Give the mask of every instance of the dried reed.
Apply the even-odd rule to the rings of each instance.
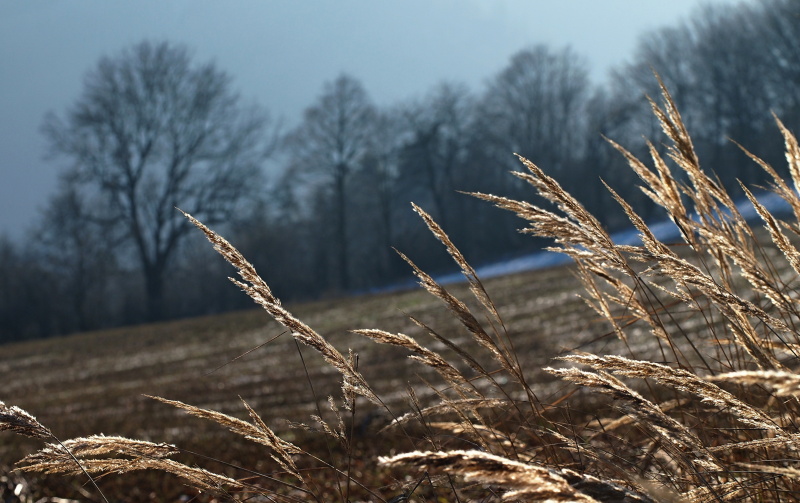
[[[790,131],[777,120],[785,145],[791,185],[765,161],[747,153],[770,177],[773,191],[791,205],[794,221],[779,221],[746,186],[743,191],[765,225],[765,233],[751,227],[719,181],[704,171],[674,101],[660,81],[663,101],[649,100],[668,141],[664,155],[653,143],[647,143],[652,168],[621,146],[611,141],[643,183],[642,191],[670,217],[684,242],[680,249],[661,241],[629,203],[608,187],[640,236],[641,244],[617,245],[598,219],[533,162],[520,157],[525,171],[514,174],[535,189],[554,209],[490,194],[473,194],[520,216],[529,225],[524,231],[554,240],[556,249],[574,258],[586,301],[618,341],[605,346],[615,353],[604,356],[583,352],[560,357],[547,372],[567,382],[568,392],[547,403],[521,363],[500,313],[475,272],[442,228],[418,206],[413,207],[460,268],[479,307],[476,312],[403,255],[423,287],[443,303],[473,342],[471,347],[459,343],[416,318],[410,319],[445,350],[434,351],[410,336],[374,329],[353,330],[355,334],[409,351],[412,359],[430,368],[440,381],[422,380],[429,401],[424,403],[420,389],[409,385],[410,411],[396,418],[357,369],[355,354],[346,357],[328,341],[285,309],[246,259],[231,244],[188,214],[187,218],[206,234],[216,250],[237,269],[242,281],[231,279],[300,341],[318,352],[342,377],[344,416],[333,398],[328,399],[335,423],[324,418],[320,408],[314,419],[324,435],[346,451],[344,470],[308,450],[278,436],[254,410],[244,403],[250,422],[162,397],[157,400],[219,424],[235,434],[266,446],[282,474],[289,474],[296,485],[264,473],[249,471],[240,480],[171,460],[180,450],[170,445],[99,436],[52,443],[20,462],[25,471],[103,474],[154,468],[178,476],[202,490],[235,500],[234,491],[252,491],[271,500],[326,499],[319,490],[325,483],[300,466],[301,457],[335,475],[339,500],[351,501],[351,484],[374,502],[390,498],[358,481],[351,468],[357,395],[387,410],[394,421],[380,432],[384,436],[401,430],[412,445],[424,440],[432,449],[380,457],[381,469],[392,475],[409,466],[444,472],[446,477],[423,476],[390,501],[399,502],[428,490],[431,499],[608,502],[684,501],[688,502],[779,501],[800,493],[800,430],[800,375],[796,372],[799,341],[800,303],[791,277],[800,274],[800,254],[795,241],[800,232],[800,146]],[[0,403],[0,428],[36,438],[53,439],[51,432],[23,410]],[[275,484],[269,487],[252,485],[245,477],[255,475]]]

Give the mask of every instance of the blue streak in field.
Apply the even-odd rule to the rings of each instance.
[[[571,263],[572,259],[563,253],[540,251],[514,258],[487,264],[475,268],[479,278],[484,279],[535,270],[545,269]],[[667,219],[647,224],[657,239],[668,244],[682,240],[680,233],[676,225],[671,220]],[[791,214],[791,206],[776,193],[768,192],[758,195],[758,201],[768,209],[774,216],[778,217]],[[615,244],[634,245],[642,244],[639,233],[634,227],[611,234]],[[736,202],[737,209],[749,223],[757,223],[761,219],[748,199],[744,198]],[[448,273],[433,276],[439,284],[452,284],[466,281],[460,270]],[[413,288],[416,282],[410,281],[403,282],[374,289],[362,293],[374,293],[398,291]]]

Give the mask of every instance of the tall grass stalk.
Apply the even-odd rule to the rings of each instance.
[[[269,474],[234,466],[241,476],[222,475],[171,459],[183,453],[175,446],[97,435],[49,445],[19,462],[23,470],[59,473],[107,474],[152,469],[174,474],[202,492],[242,501],[259,494],[267,501],[394,501],[429,500],[468,501],[782,501],[800,493],[800,376],[798,368],[800,305],[797,277],[800,272],[800,148],[793,134],[776,119],[785,143],[789,182],[763,160],[745,151],[771,179],[772,189],[792,208],[793,218],[782,221],[772,214],[747,187],[742,187],[767,230],[751,227],[717,179],[704,171],[674,102],[662,84],[662,100],[650,102],[668,140],[665,155],[649,143],[649,165],[609,139],[642,181],[642,192],[663,209],[680,232],[680,246],[660,241],[634,209],[609,187],[610,192],[640,234],[641,244],[616,244],[598,220],[537,165],[520,157],[525,170],[513,174],[533,187],[548,206],[481,193],[473,195],[517,214],[527,223],[524,232],[553,239],[553,249],[571,256],[584,286],[583,298],[617,342],[572,341],[584,350],[558,356],[546,370],[554,381],[533,381],[501,316],[479,277],[441,227],[417,205],[413,207],[462,270],[473,299],[462,300],[403,255],[426,290],[436,297],[460,324],[470,343],[455,339],[412,317],[430,340],[369,328],[354,328],[353,334],[407,351],[411,359],[431,370],[422,386],[409,385],[409,410],[396,415],[358,370],[355,355],[345,356],[320,334],[286,310],[251,265],[228,241],[186,214],[239,273],[241,280],[231,279],[289,331],[296,341],[310,348],[339,373],[343,396],[329,399],[330,414],[313,417],[320,433],[346,452],[340,459],[332,448],[326,455],[280,437],[255,410],[243,402],[249,421],[164,398],[155,399],[222,426],[237,436],[264,446],[276,467]],[[394,487],[367,486],[351,468],[354,428],[359,402],[384,409],[391,420],[374,441],[386,451],[374,469],[399,480]],[[52,435],[22,410],[0,414],[0,428],[48,439]],[[332,476],[339,488],[328,494],[324,488]],[[560,396],[550,395],[555,386],[562,389]]]

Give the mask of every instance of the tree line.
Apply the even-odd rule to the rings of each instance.
[[[378,107],[358,78],[343,73],[326,83],[295,126],[284,128],[261,105],[244,101],[233,89],[231,77],[212,63],[197,64],[182,45],[145,41],[98,62],[87,74],[82,95],[62,114],[48,113],[41,126],[53,159],[65,165],[58,187],[22,244],[0,237],[0,340],[15,340],[248,307],[247,299],[225,281],[230,272],[175,208],[179,207],[221,231],[252,261],[282,299],[303,299],[367,291],[409,280],[409,269],[393,249],[404,252],[426,271],[447,271],[451,261],[410,208],[411,200],[426,209],[443,227],[474,265],[532,251],[543,244],[518,232],[519,221],[463,192],[486,192],[526,199],[525,187],[508,172],[521,169],[515,152],[549,171],[612,230],[626,225],[625,217],[599,183],[601,177],[648,218],[660,218],[605,137],[613,139],[637,155],[647,155],[645,137],[658,138],[658,128],[644,96],[658,96],[656,71],[674,96],[705,166],[714,170],[725,187],[758,183],[764,178],[732,140],[778,167],[785,165],[771,111],[795,131],[800,127],[800,6],[794,0],[768,0],[762,3],[702,7],[689,20],[643,35],[630,61],[615,70],[603,85],[591,83],[586,60],[571,49],[537,45],[520,50],[480,91],[455,82],[441,83],[421,97]]]

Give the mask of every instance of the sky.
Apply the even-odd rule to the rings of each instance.
[[[84,75],[104,56],[112,56],[145,39],[180,43],[188,46],[197,62],[213,61],[233,78],[233,87],[246,100],[258,102],[289,127],[299,121],[303,110],[320,94],[324,83],[344,72],[360,79],[377,105],[390,105],[423,95],[441,81],[462,82],[478,93],[491,77],[505,67],[513,53],[541,42],[556,48],[570,45],[588,61],[594,82],[601,82],[611,69],[632,57],[639,36],[651,30],[672,25],[689,16],[701,0],[551,0],[257,0],[223,1],[197,0],[0,0],[0,234],[18,240],[26,237],[57,184],[58,174],[68,162],[46,157],[47,145],[39,129],[46,112],[62,115],[81,95]],[[737,0],[716,0],[725,4]]]

